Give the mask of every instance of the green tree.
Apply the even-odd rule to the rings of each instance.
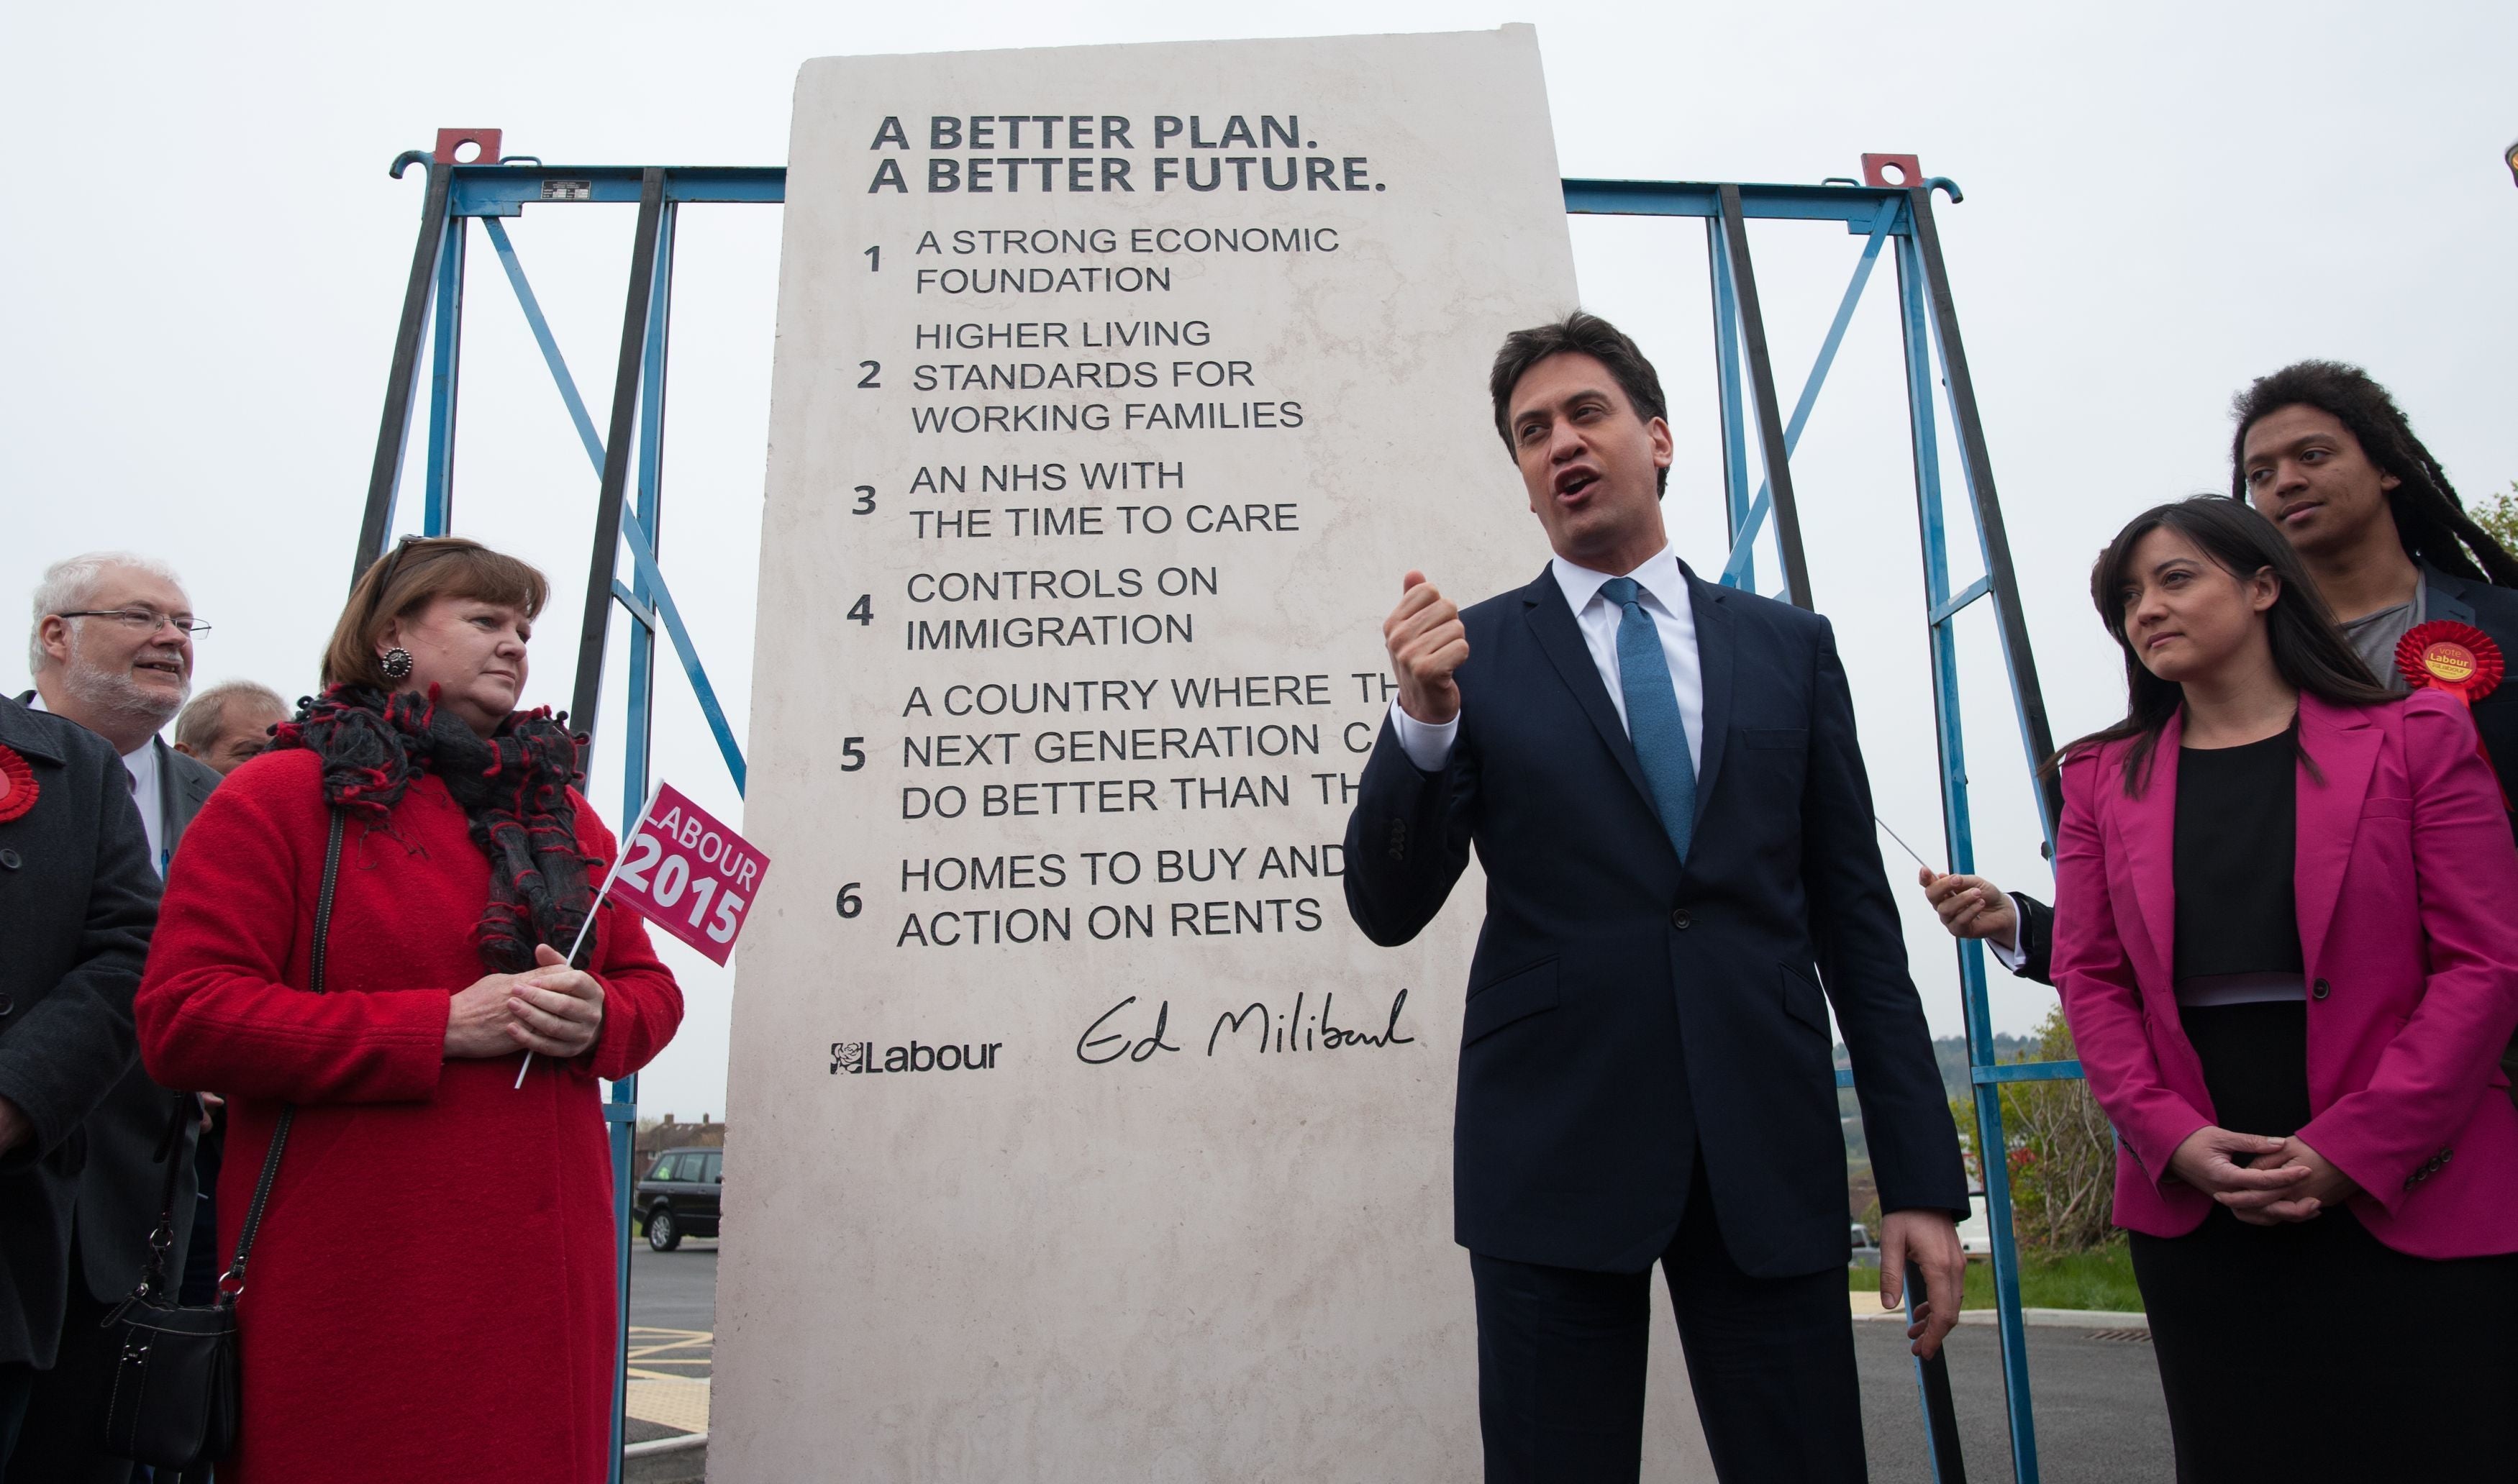
[[[2111,1200],[2115,1163],[2113,1132],[2085,1081],[2074,1079],[2001,1084],[2001,1104],[2017,1238],[2023,1246],[2054,1252],[2089,1251],[2105,1245],[2113,1239]],[[2059,1005],[2039,1026],[2034,1044],[2009,1061],[2068,1061],[2077,1054]],[[1972,1174],[1980,1176],[1982,1168],[1973,1105],[1954,1099],[1953,1106]]]
[[[2518,553],[2518,480],[2513,480],[2509,488],[2476,503],[2469,512],[2478,524],[2506,549]]]

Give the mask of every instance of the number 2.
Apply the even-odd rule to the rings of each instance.
[[[657,838],[642,831],[631,841],[631,859],[622,867],[621,875],[623,879],[642,891],[652,893],[653,889],[646,875],[647,870],[653,867],[663,854],[663,849]]]
[[[860,388],[879,388],[880,362],[867,360],[858,363],[865,371],[865,374],[856,385]]]

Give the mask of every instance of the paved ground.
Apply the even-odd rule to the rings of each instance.
[[[2046,1325],[2026,1331],[2043,1484],[2149,1484],[2173,1477],[2164,1414],[2149,1344],[2119,1330]],[[630,1435],[633,1442],[706,1428],[705,1411],[691,1417],[686,1406],[709,1371],[718,1255],[716,1241],[686,1241],[676,1252],[659,1254],[639,1245],[632,1256],[633,1401]],[[1854,1327],[1874,1484],[1932,1484],[1912,1360],[1897,1323],[1866,1321]],[[1970,1324],[1953,1334],[1948,1351],[1955,1403],[1971,1484],[2014,1479],[1995,1330]],[[703,1448],[632,1461],[627,1477],[635,1484],[695,1484],[704,1477],[707,1451]]]
[[[2042,1484],[2152,1484],[2173,1478],[2174,1470],[2156,1371],[2148,1339],[2093,1338],[2094,1333],[2120,1334],[2124,1331],[2038,1325],[2025,1331]],[[1867,1448],[1874,1484],[1931,1484],[1932,1476],[1924,1438],[1915,1368],[1899,1324],[1865,1321],[1854,1326],[1865,1411]],[[2013,1480],[1997,1333],[1991,1327],[1970,1325],[1957,1330],[1946,1347],[1970,1484]]]
[[[707,1429],[707,1385],[712,1360],[718,1242],[689,1239],[672,1253],[656,1253],[640,1244],[632,1249],[630,1314],[631,1335],[629,1439],[634,1443]],[[706,1448],[631,1460],[624,1477],[630,1484],[696,1484],[705,1477]]]

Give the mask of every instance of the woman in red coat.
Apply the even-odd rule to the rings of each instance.
[[[615,1232],[610,1159],[596,1081],[636,1072],[674,1033],[682,1000],[633,913],[606,908],[575,969],[563,963],[616,845],[573,784],[578,747],[548,714],[514,711],[527,675],[526,640],[548,589],[540,572],[466,540],[410,540],[369,569],[354,590],[325,658],[326,692],[218,790],[194,822],[167,891],[137,1010],[145,1063],[164,1085],[218,1089],[231,1100],[230,1145],[218,1200],[221,1253],[232,1253],[282,1107],[297,1111],[241,1280],[242,1417],[238,1452],[218,1468],[222,1484],[442,1479],[585,1484],[604,1478],[615,1368]],[[322,994],[308,992],[330,810],[346,816]]]

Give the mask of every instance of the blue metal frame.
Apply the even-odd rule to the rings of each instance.
[[[1724,197],[1736,198],[1738,219],[1839,222],[1866,243],[1779,443],[1788,466],[1881,253],[1893,243],[1904,343],[1946,836],[1952,870],[1974,869],[1954,623],[1977,599],[1995,600],[2021,738],[2033,769],[2043,750],[2044,716],[1990,487],[1967,377],[1930,219],[1930,192],[1946,181],[1911,188],[1564,180],[1568,213],[1695,217],[1707,222],[1721,431],[1724,510],[1733,545],[1721,581],[1755,590],[1754,544],[1775,503],[1776,468],[1750,492],[1747,371],[1764,407],[1774,406],[1770,371],[1753,332],[1749,265],[1724,231]],[[641,166],[550,167],[434,164],[362,540],[361,566],[375,554],[390,524],[403,453],[396,418],[415,388],[419,335],[432,326],[424,531],[449,530],[468,222],[480,220],[599,479],[606,449],[501,222],[532,204],[639,202],[648,170]],[[612,582],[612,596],[630,617],[623,788],[625,829],[644,803],[650,782],[657,629],[669,638],[740,794],[747,765],[657,561],[674,222],[681,203],[783,203],[784,167],[670,167],[663,172],[663,203],[637,372],[636,480],[620,528],[634,568],[629,582]],[[1958,952],[1995,1274],[2016,1480],[2035,1484],[2038,1472],[2000,1103],[2003,1083],[2079,1077],[2078,1062],[1995,1064],[1981,946],[1966,941]],[[1987,575],[1953,593],[1950,589],[1935,386],[1945,387],[1969,456],[1963,461]],[[620,1478],[626,1377],[632,1138],[637,1112],[635,1077],[616,1083],[604,1115],[612,1126],[624,1369],[616,1378],[611,1478]],[[2038,807],[2052,846],[2053,799],[2041,793]]]

